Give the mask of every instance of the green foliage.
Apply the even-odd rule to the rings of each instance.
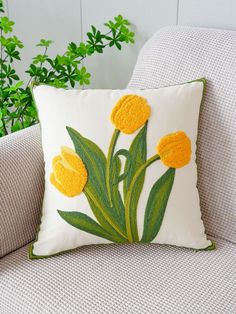
[[[145,210],[144,223],[144,227],[143,231],[142,242],[150,242],[154,240],[160,230],[165,213],[167,205],[172,188],[174,182],[175,174],[175,169],[169,168],[156,182],[153,186],[151,190],[148,198],[147,205]]]
[[[94,26],[91,26],[91,31],[87,33],[87,40],[78,44],[73,42],[69,43],[64,54],[51,58],[48,53],[49,48],[53,44],[52,40],[41,39],[37,46],[44,50],[34,57],[26,72],[29,76],[29,81],[25,84],[15,71],[13,62],[20,60],[20,51],[24,46],[22,42],[15,36],[8,35],[13,31],[14,22],[5,16],[0,17],[0,137],[30,126],[38,122],[37,112],[35,108],[30,89],[30,83],[33,81],[37,83],[48,84],[57,87],[63,88],[87,85],[90,83],[90,73],[88,73],[86,67],[83,66],[82,61],[95,53],[103,53],[105,48],[114,46],[120,50],[123,43],[134,43],[134,33],[130,31],[129,27],[130,23],[120,15],[105,24],[107,31],[103,33]],[[0,0],[0,13],[4,14],[3,0]]]
[[[79,154],[85,165],[88,172],[88,180],[84,189],[85,194],[90,204],[92,200],[94,206],[91,206],[95,216],[101,224],[103,228],[109,232],[114,236],[119,239],[120,237],[124,238],[124,232],[122,222],[117,214],[117,209],[112,206],[107,198],[106,187],[106,157],[102,151],[95,143],[84,137],[78,132],[72,128],[68,127],[67,126],[67,130],[75,147],[75,151]],[[101,212],[98,216],[96,212],[98,210]],[[110,225],[110,228],[108,229],[107,221]]]
[[[76,153],[80,156],[85,166],[88,173],[88,179],[83,191],[87,199],[91,209],[97,221],[80,212],[58,211],[59,215],[68,223],[74,227],[84,231],[90,233],[117,243],[140,242],[138,230],[137,213],[139,199],[143,189],[146,169],[155,162],[160,160],[160,156],[156,154],[147,160],[146,158],[147,146],[147,122],[144,126],[138,133],[131,144],[129,150],[121,149],[114,154],[116,144],[120,135],[120,131],[115,129],[111,139],[108,151],[107,158],[99,147],[89,139],[84,137],[78,132],[71,127],[67,127],[68,132],[74,145]],[[144,216],[143,233],[141,242],[152,242],[160,230],[174,181],[175,173],[175,168],[169,168],[153,185],[149,194]],[[118,156],[122,156],[126,158],[126,164],[122,175],[120,175],[121,169],[121,162]],[[124,181],[123,186],[124,198],[121,197],[119,186],[120,181]]]

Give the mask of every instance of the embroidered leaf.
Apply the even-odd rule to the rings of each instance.
[[[58,210],[59,215],[68,223],[76,228],[106,239],[110,240],[110,241],[114,242],[114,240],[111,235],[104,230],[100,225],[88,216],[86,214],[78,212],[72,212],[62,211]]]
[[[84,190],[99,210],[101,214],[105,219],[121,236],[125,238],[125,234],[121,230],[120,222],[117,218],[116,212],[115,208],[111,207],[108,197],[106,185],[106,159],[104,154],[100,148],[96,144],[90,140],[84,137],[77,131],[69,127],[67,127],[68,132],[74,144],[77,153],[83,161],[85,165],[88,172],[88,180]]]
[[[123,188],[124,198],[126,198],[127,191],[129,187],[133,177],[135,173],[139,168],[146,160],[147,150],[146,138],[147,132],[147,123],[146,123],[143,128],[142,128],[134,139],[130,147],[129,152],[129,160],[127,159],[125,166],[125,173],[128,168],[129,168],[129,172],[127,176],[124,181]],[[145,173],[143,173],[143,175],[140,179],[139,185],[140,187],[140,195],[142,188],[143,184],[145,175]],[[139,196],[137,192],[137,201],[139,197]]]
[[[119,163],[120,164],[120,168],[119,171],[115,177],[113,178],[112,183],[114,185],[118,184],[120,182],[125,179],[128,174],[131,167],[131,162],[129,154],[129,153],[130,152],[125,149],[120,149],[120,150],[116,152],[113,158],[113,162],[115,163]],[[120,173],[121,165],[120,161],[119,156],[124,156],[126,159],[126,167],[125,171],[121,174]]]
[[[151,242],[155,238],[159,231],[163,220],[166,208],[173,184],[175,175],[175,169],[169,168],[156,182],[153,186],[150,192],[145,211],[144,224],[144,229],[142,238],[141,242]]]
[[[130,147],[129,152],[129,160],[127,159],[124,172],[128,171],[128,173],[124,180],[123,187],[123,191],[125,202],[127,199],[127,193],[130,186],[132,180],[135,174],[142,164],[144,164],[146,160],[147,148],[146,140],[147,130],[147,122],[134,139]],[[136,182],[133,189],[132,194],[132,200],[129,204],[129,217],[126,218],[130,220],[131,230],[133,241],[139,241],[137,226],[137,208],[145,177],[145,168],[139,177]]]
[[[106,188],[104,183],[105,181],[105,175],[106,159],[104,154],[100,148],[94,143],[88,139],[82,136],[80,133],[69,127],[67,127],[68,132],[74,144],[77,153],[83,161],[85,165],[88,172],[88,181],[86,186],[92,191],[93,191],[94,195],[97,195],[103,199],[104,203],[106,203]]]
[[[107,232],[111,234],[114,240],[114,242],[121,243],[127,243],[128,241],[117,232],[107,221],[101,213],[99,209],[86,192],[84,192],[86,196],[89,203],[91,209],[94,215],[99,223]]]
[[[106,174],[106,184],[108,196],[110,206],[113,206],[111,198],[112,182],[112,165],[113,157],[115,149],[116,144],[120,134],[120,131],[116,129],[115,129],[112,135],[108,150],[107,155]]]
[[[111,206],[113,206],[112,201],[111,195],[112,185],[112,166],[113,156],[115,148],[120,132],[118,129],[115,129],[114,131],[109,145],[107,158],[106,169],[106,185],[108,193],[108,197],[110,205]]]
[[[124,204],[122,198],[120,194],[118,183],[118,179],[120,175],[121,167],[121,162],[117,154],[113,157],[112,163],[111,182],[113,182],[112,186],[111,187],[111,200],[114,207],[116,209],[117,219],[119,219],[121,228],[122,228],[122,230],[126,235],[125,215],[125,211]]]

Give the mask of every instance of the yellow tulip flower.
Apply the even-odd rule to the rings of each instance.
[[[165,136],[160,140],[157,146],[157,152],[159,155],[162,162],[168,167],[175,168],[179,168],[183,167],[189,163],[191,158],[191,142],[186,133],[182,131],[177,131],[179,132],[172,133]]]
[[[50,181],[60,192],[69,197],[72,197],[80,194],[83,190],[86,184],[88,176],[87,171],[83,162],[77,154],[71,149],[67,147],[61,147],[61,154],[55,157],[52,162],[53,171],[50,177]]]
[[[140,96],[136,95],[125,95],[119,99],[112,111],[111,116],[111,120],[117,129],[126,134],[132,134],[142,126],[149,118],[151,113],[151,109],[146,99]]]

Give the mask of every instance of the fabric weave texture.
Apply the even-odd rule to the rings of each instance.
[[[165,27],[155,34],[142,49],[129,84],[128,88],[155,88],[193,80],[197,77],[206,77],[207,83],[204,100],[202,104],[199,123],[197,161],[199,178],[198,185],[204,222],[208,233],[214,236],[218,236],[236,243],[236,137],[236,40],[236,31],[229,31],[197,28],[182,26]]]
[[[218,250],[209,252],[197,252],[187,249],[147,244],[90,246],[81,248],[73,252],[52,258],[34,261],[27,260],[27,246],[4,257],[1,265],[0,295],[0,314],[28,314],[32,313],[75,314],[169,314],[231,314],[236,313],[236,265],[235,261],[236,251],[236,245],[217,239]]]
[[[44,187],[44,167],[39,125],[18,132],[1,139],[0,144],[0,257],[1,257],[33,240],[35,236],[37,227],[39,223]]]
[[[217,250],[209,252],[197,252],[180,248],[155,245],[118,245],[82,247],[74,252],[48,259],[33,261],[27,259],[27,246],[7,255],[0,260],[0,314],[58,313],[103,314],[229,314],[236,313],[236,181],[236,153],[235,149],[236,109],[235,103],[236,97],[236,32],[216,30],[209,30],[186,27],[170,27],[162,30],[154,35],[141,52],[130,86],[138,88],[157,87],[186,81],[198,76],[206,76],[209,81],[200,119],[200,129],[198,159],[200,173],[199,178],[199,186],[204,220],[207,226],[207,232],[216,235]],[[0,172],[0,190],[1,256],[33,239],[38,221],[43,191],[43,161],[40,140],[39,126],[8,136],[0,142],[0,161],[5,163]],[[15,175],[15,183],[10,179]],[[4,185],[1,183],[7,178]]]

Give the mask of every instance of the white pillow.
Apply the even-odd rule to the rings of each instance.
[[[214,248],[212,242],[207,239],[201,217],[198,191],[196,187],[197,179],[197,170],[195,158],[199,111],[204,88],[204,79],[184,84],[157,89],[143,90],[65,90],[43,85],[34,87],[33,92],[41,123],[42,141],[45,163],[45,191],[40,229],[37,238],[30,248],[30,258],[37,258],[49,256],[85,245],[117,242],[121,243],[134,242],[148,242],[173,245],[197,249]]]

